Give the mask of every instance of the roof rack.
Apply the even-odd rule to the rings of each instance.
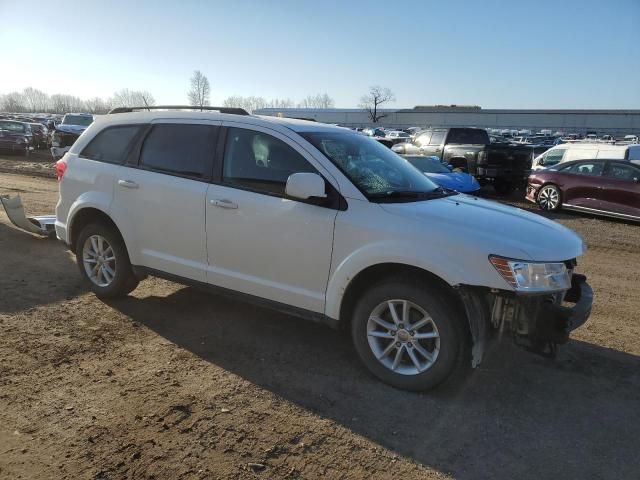
[[[114,108],[108,112],[109,114],[122,113],[130,113],[136,111],[147,110],[149,111],[154,110],[177,110],[218,111],[219,113],[241,115],[250,115],[247,111],[241,108],[231,107],[201,106],[203,107],[195,106],[167,105],[169,106],[151,106],[129,107],[120,107]]]

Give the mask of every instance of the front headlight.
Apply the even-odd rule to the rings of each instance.
[[[571,282],[570,273],[564,262],[543,263],[545,262],[532,262],[510,259],[491,255],[489,260],[499,273],[515,291],[536,293],[537,292],[551,292],[567,290],[571,287]]]

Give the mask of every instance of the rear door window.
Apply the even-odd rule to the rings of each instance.
[[[625,180],[629,181],[636,178],[640,178],[640,169],[632,165],[615,162],[608,162],[607,166],[604,173],[604,176],[621,180]]]
[[[430,143],[432,145],[440,145],[443,143],[445,136],[446,132],[444,131],[434,131],[431,138]]]
[[[471,145],[480,144],[485,145],[490,143],[488,135],[485,130],[475,129],[455,129],[451,129],[447,138],[447,144],[466,144]]]
[[[426,132],[422,133],[416,137],[415,144],[419,146],[425,146],[429,144],[431,137],[432,133],[430,132]]]
[[[218,128],[210,125],[194,124],[156,124],[144,140],[141,150],[139,163],[141,167],[163,173],[200,179],[204,179],[210,176]]]
[[[123,163],[127,152],[132,140],[141,129],[143,125],[126,126],[110,127],[98,133],[94,139],[84,148],[80,154],[81,157],[93,160],[110,163]]]

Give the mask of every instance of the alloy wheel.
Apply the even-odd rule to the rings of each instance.
[[[427,312],[415,303],[402,299],[393,299],[381,303],[372,310],[367,323],[367,335],[370,348],[377,360],[388,369],[396,373],[407,375],[416,375],[424,372],[435,364],[440,350],[440,337],[435,322]]]
[[[558,191],[555,187],[551,186],[547,186],[542,188],[542,189],[538,195],[538,202],[542,209],[547,210],[555,210],[559,205],[560,200],[560,196]]]
[[[116,274],[116,258],[112,247],[106,239],[100,235],[92,235],[85,240],[82,253],[84,269],[89,279],[96,285],[100,287],[108,287],[113,281]]]

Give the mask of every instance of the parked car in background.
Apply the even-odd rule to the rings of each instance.
[[[93,115],[85,113],[69,113],[64,116],[61,123],[55,127],[52,138],[51,154],[55,160],[60,158],[68,151],[75,141],[94,120]]]
[[[508,193],[518,186],[524,186],[532,164],[533,150],[530,145],[516,145],[508,143],[491,143],[487,130],[476,128],[451,128],[449,129],[430,129],[420,132],[412,142],[400,143],[393,146],[392,150],[401,155],[412,155],[437,156],[445,163],[475,176],[481,184],[491,183],[498,193]]]
[[[311,320],[350,328],[354,349],[373,375],[395,387],[410,390],[428,390],[448,378],[464,361],[479,365],[494,327],[527,348],[552,350],[589,318],[593,296],[584,276],[575,273],[577,258],[585,252],[584,242],[566,227],[530,212],[442,189],[403,159],[374,140],[344,128],[285,118],[252,116],[239,109],[218,108],[214,111],[169,111],[121,109],[98,119],[58,163],[61,177],[55,227],[57,235],[76,253],[79,272],[87,286],[102,299],[129,294],[147,274],[195,284]]]
[[[614,145],[603,143],[567,143],[555,146],[547,150],[533,160],[532,170],[538,170],[550,167],[564,162],[581,159],[589,159],[602,158],[632,160],[640,160],[640,145]]]
[[[449,167],[445,166],[437,156],[404,155],[404,158],[415,167],[425,174],[426,176],[437,184],[444,188],[462,193],[472,194],[478,192],[481,187],[477,180],[473,176],[461,171],[452,171]]]
[[[542,210],[553,211],[561,208],[577,210],[600,215],[605,215],[634,220],[640,220],[640,165],[616,159],[593,159],[566,162],[549,169],[539,170],[529,175],[526,196],[527,200],[538,204]]]
[[[41,123],[30,123],[30,126],[33,133],[33,147],[36,149],[45,149],[50,147],[50,136],[47,128]]]
[[[636,135],[625,135],[622,141],[626,143],[632,143],[636,144],[640,142],[639,137]]]
[[[22,154],[24,156],[29,156],[30,152],[32,149],[32,133],[29,125],[23,122],[8,120],[0,120],[0,150],[15,152]]]
[[[399,130],[393,130],[389,131],[386,131],[385,138],[391,142],[391,146],[398,143],[410,141],[411,137],[409,133]],[[390,147],[388,144],[386,146]]]

